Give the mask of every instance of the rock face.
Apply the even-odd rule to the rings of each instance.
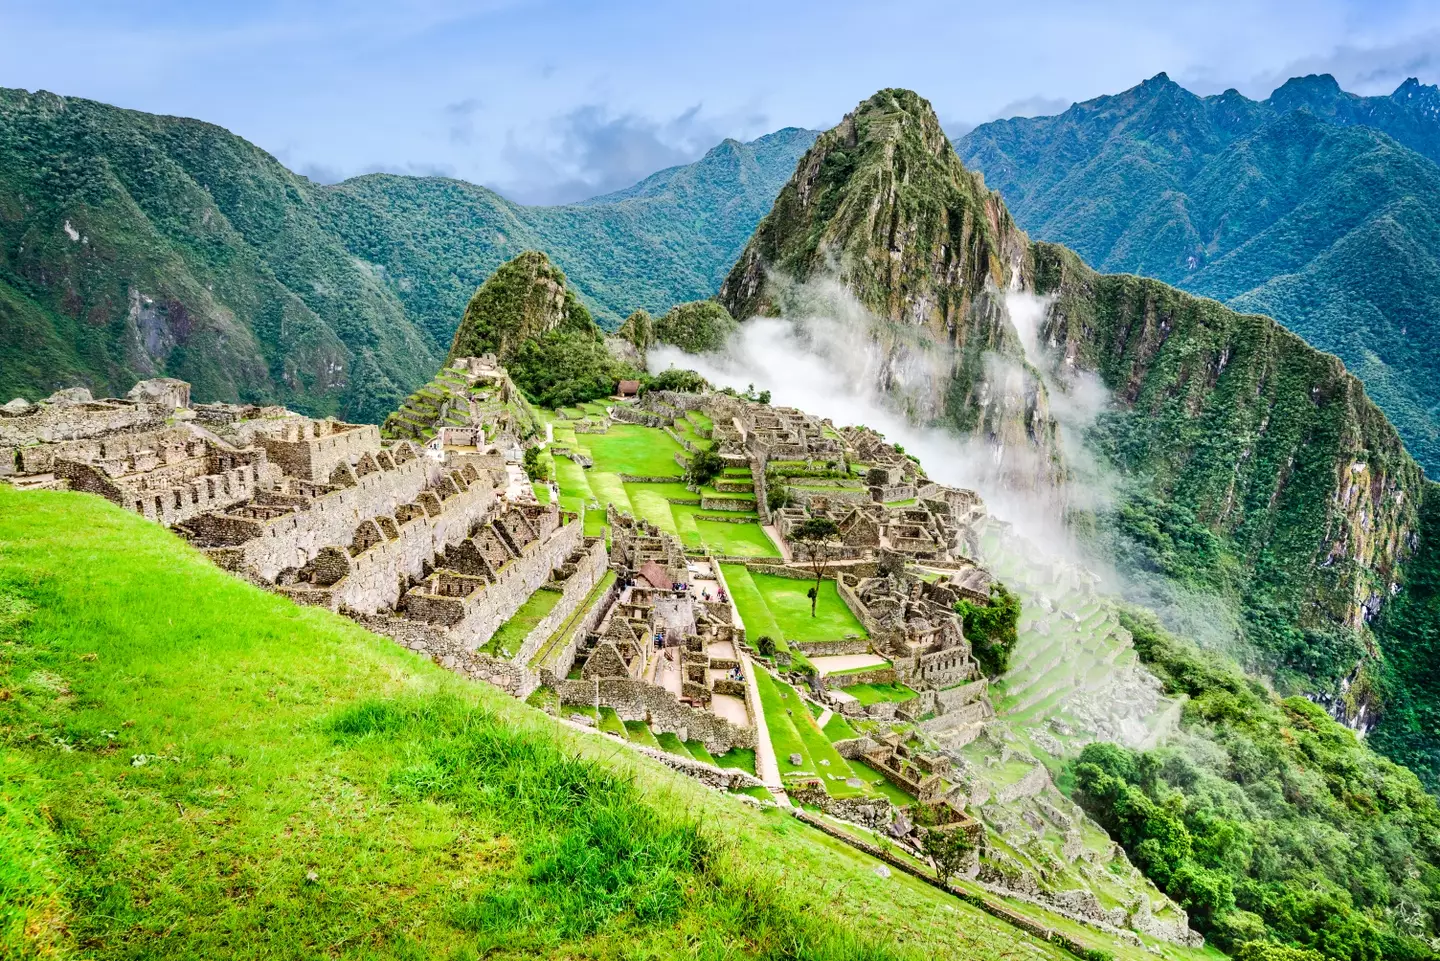
[[[900,396],[921,419],[944,423],[1013,449],[1031,448],[1042,456],[1029,462],[1031,479],[1058,476],[1063,469],[1045,387],[1026,360],[1022,344],[1006,310],[1003,292],[1024,274],[1028,242],[1011,219],[1002,201],[960,163],[929,103],[910,91],[889,89],[877,93],[814,143],[725,281],[718,298],[736,318],[781,314],[802,315],[825,311],[830,305],[816,303],[821,284],[834,277],[870,316],[867,332],[880,386]]]
[[[509,363],[524,342],[533,340],[562,327],[594,327],[590,315],[566,284],[564,273],[540,251],[526,251],[498,268],[475,293],[466,309],[451,345],[447,363],[459,357],[493,354],[499,363]]]

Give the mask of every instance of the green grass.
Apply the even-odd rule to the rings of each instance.
[[[917,693],[905,685],[896,682],[888,684],[859,684],[847,686],[841,690],[854,697],[863,705],[867,705],[889,701],[902,702],[916,697]]]
[[[657,749],[662,746],[645,721],[624,721],[624,727],[630,740]]]
[[[842,715],[834,713],[824,726],[823,731],[827,738],[833,742],[852,739],[858,736],[857,732],[853,729]]]
[[[595,469],[637,476],[666,476],[680,478],[682,471],[673,456],[683,449],[662,430],[631,424],[614,424],[606,434],[586,435],[587,443],[595,460]]]
[[[551,493],[548,484],[532,481],[531,485],[537,499],[542,505],[548,505],[551,501]]]
[[[681,757],[693,759],[694,756],[673,732],[664,732],[656,735],[656,740],[661,748],[671,753]]]
[[[164,529],[85,494],[20,493],[0,485],[0,691],[0,892],[0,957],[430,958],[810,957],[818,961],[956,956],[1065,958],[1062,952],[906,877],[878,878],[872,861],[784,815],[736,803],[590,732],[577,732],[484,684],[471,683],[328,611],[300,606],[223,573]],[[1102,938],[1094,942],[1129,959],[1140,954]],[[566,704],[561,713],[595,713]]]
[[[816,641],[841,639],[848,635],[868,636],[863,626],[840,598],[833,580],[821,581],[815,618],[811,616],[811,603],[806,593],[814,582],[761,573],[751,573],[751,580],[787,641]]]
[[[759,523],[733,523],[704,520],[696,517],[694,524],[703,543],[713,552],[727,556],[763,558],[777,558],[782,556],[779,549]]]
[[[711,755],[702,741],[696,740],[691,740],[684,742],[685,749],[697,760],[712,764],[718,764],[717,759]],[[753,770],[753,752],[749,769]]]
[[[777,650],[789,652],[783,632],[771,614],[763,596],[759,591],[749,570],[741,564],[721,564],[721,571],[745,628],[747,642],[753,647],[761,636],[769,636],[776,641]]]
[[[827,773],[849,778],[853,775],[850,767],[816,725],[799,694],[788,684],[757,666],[756,681],[771,741],[782,777],[799,773],[811,774],[822,779],[828,792],[836,797],[853,796],[867,792],[827,778]],[[799,764],[790,763],[791,754],[798,754],[801,759]],[[829,762],[824,765],[820,764],[821,759]]]
[[[755,751],[749,748],[735,747],[720,755],[709,757],[713,763],[722,768],[736,768],[751,774],[756,774]],[[696,753],[694,745],[701,742],[687,742],[687,746],[698,759],[705,760],[700,753]],[[708,752],[705,752],[703,744],[701,744],[701,751],[708,756]]]
[[[599,710],[599,728],[602,732],[616,734],[624,738],[628,738],[628,734],[624,723],[620,719],[614,709],[603,705]]]
[[[563,596],[561,591],[542,589],[534,592],[479,650],[486,653],[506,658],[513,657],[527,636],[536,626],[556,605]]]
[[[850,764],[856,775],[869,784],[872,791],[886,797],[895,804],[901,806],[907,806],[916,802],[914,797],[887,779],[883,773],[877,770],[862,760],[856,760]]]

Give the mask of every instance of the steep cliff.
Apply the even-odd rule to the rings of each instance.
[[[561,327],[585,331],[594,328],[592,317],[567,286],[564,273],[541,251],[526,251],[500,266],[473,295],[456,330],[446,362],[458,357],[494,354],[501,364],[508,364],[525,341],[537,339]]]
[[[1239,314],[1214,301],[1189,295],[1153,279],[1095,273],[1063,246],[1035,244],[1035,290],[1054,299],[1039,333],[1060,370],[1095,370],[1111,392],[1112,403],[1089,439],[1129,481],[1128,497],[1117,514],[1117,527],[1137,549],[1125,560],[1157,569],[1192,586],[1238,600],[1253,664],[1302,689],[1332,688],[1351,671],[1369,639],[1362,632],[1400,575],[1423,494],[1421,472],[1384,416],[1336,357],[1316,350],[1266,316]]]
[[[922,420],[942,423],[988,439],[1001,449],[1038,451],[1012,480],[1054,478],[1063,468],[1045,387],[1025,358],[1024,349],[1006,309],[1003,293],[1023,274],[1027,243],[998,197],[960,163],[929,103],[911,91],[890,89],[875,94],[818,139],[804,157],[723,284],[718,298],[736,318],[781,314],[799,316],[834,312],[826,282],[836,279],[868,314],[868,344],[878,385],[899,397]]]

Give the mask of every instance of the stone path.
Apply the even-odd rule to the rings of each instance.
[[[793,556],[788,544],[784,540],[781,536],[777,526],[773,524],[769,525],[762,525],[762,528],[778,547],[782,554],[782,560],[787,565],[793,563]]]
[[[779,797],[783,797],[783,784],[766,723],[761,703],[755,671],[759,670],[748,655],[742,652],[741,657],[747,684],[748,695],[747,699],[755,716],[754,720],[757,734],[756,761],[756,774],[768,789]]]

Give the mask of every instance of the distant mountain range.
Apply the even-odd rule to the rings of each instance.
[[[1001,192],[1019,224],[1035,238],[1068,245],[1099,270],[1139,273],[1221,300],[1237,310],[1272,315],[1315,346],[1340,356],[1399,429],[1413,455],[1434,474],[1440,470],[1440,377],[1435,376],[1440,339],[1440,89],[1408,80],[1389,96],[1364,97],[1344,92],[1329,75],[1291,79],[1261,102],[1232,91],[1204,98],[1187,91],[1162,73],[1128,91],[1074,105],[1059,116],[1002,120],[982,125],[954,142],[962,160]]]
[[[565,207],[525,207],[464,181],[376,174],[325,187],[292,173],[261,149],[212,124],[136,112],[50,93],[0,89],[0,397],[34,397],[77,383],[110,395],[142,376],[171,375],[193,382],[196,398],[278,402],[312,413],[377,421],[429,378],[444,355],[471,294],[498,265],[527,249],[547,250],[601,323],[613,328],[636,307],[658,313],[677,303],[710,296],[816,133],[789,127],[746,145],[727,139],[696,163],[663,171],[624,191]]]

